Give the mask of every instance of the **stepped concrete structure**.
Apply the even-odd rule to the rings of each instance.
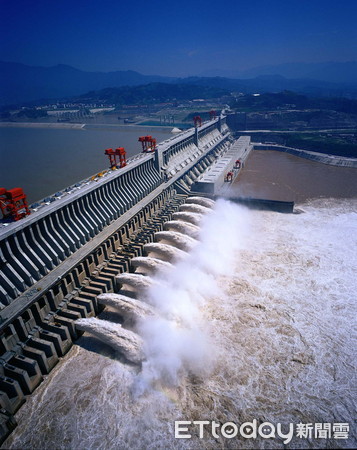
[[[234,143],[224,115],[217,118],[178,134],[158,145],[154,153],[142,153],[129,159],[126,167],[116,170],[109,170],[67,188],[31,206],[31,214],[17,222],[0,225],[0,434],[3,441],[16,425],[14,414],[69,349],[80,332],[74,326],[76,319],[96,316],[105,307],[96,299],[99,294],[117,292],[116,275],[132,270],[130,259],[144,255],[144,246],[154,241],[154,232],[164,231],[164,223],[172,220],[174,214],[191,194],[197,180],[213,172],[211,167],[220,168],[219,183],[236,155],[236,150],[249,152],[251,148],[249,137]]]

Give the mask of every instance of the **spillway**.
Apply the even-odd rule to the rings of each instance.
[[[210,212],[211,208],[207,207],[206,207],[202,205],[192,203],[190,204],[184,204],[179,207],[180,212],[185,212],[201,214],[206,214]]]
[[[89,333],[97,337],[105,343],[124,356],[129,361],[137,364],[142,362],[144,358],[143,352],[142,351],[143,343],[140,337],[133,332],[122,328],[119,324],[115,324],[111,322],[95,318],[88,319],[80,319],[76,321],[76,328]]]
[[[173,262],[181,260],[187,256],[186,252],[170,245],[159,243],[150,243],[143,246],[148,255],[152,255],[165,260],[169,262]]]
[[[157,258],[147,257],[135,257],[130,260],[130,262],[133,268],[135,268],[136,273],[152,274],[161,271],[170,270],[174,267],[170,263]]]
[[[168,231],[175,231],[186,235],[194,239],[198,239],[200,234],[200,229],[198,226],[185,222],[178,220],[171,220],[164,223],[164,229]]]
[[[198,226],[201,223],[203,215],[198,213],[185,211],[181,211],[173,214],[172,218],[175,220],[180,220],[182,221],[191,223]]]
[[[133,292],[138,295],[145,290],[151,286],[156,283],[151,277],[133,273],[123,273],[115,277],[117,283],[121,285],[123,290],[127,289]]]
[[[120,294],[108,293],[100,294],[97,298],[99,303],[113,308],[119,312],[124,318],[133,321],[149,316],[154,316],[156,313],[154,309],[149,305],[139,300]]]
[[[187,251],[191,250],[198,242],[197,240],[190,237],[184,234],[174,231],[162,231],[155,233],[155,239],[159,242],[168,244],[173,245],[182,250]]]
[[[212,200],[208,198],[191,196],[186,201],[187,204],[197,204],[203,206],[207,208],[211,208],[213,207],[215,203],[214,200]]]

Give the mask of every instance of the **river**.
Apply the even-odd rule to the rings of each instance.
[[[9,189],[22,186],[30,204],[39,200],[83,179],[91,176],[109,167],[108,157],[104,153],[104,149],[111,148],[124,147],[129,157],[141,152],[141,145],[138,141],[139,136],[150,134],[160,142],[172,136],[170,127],[166,128],[130,126],[107,126],[103,124],[98,128],[90,127],[82,129],[50,128],[0,127],[0,186]]]

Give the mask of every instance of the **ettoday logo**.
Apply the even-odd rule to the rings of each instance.
[[[199,439],[203,439],[206,432],[215,438],[221,438],[232,439],[239,435],[246,439],[255,439],[259,437],[266,439],[278,437],[282,439],[284,444],[289,444],[294,436],[294,430],[296,438],[305,439],[309,439],[313,438],[318,439],[348,439],[349,427],[349,423],[301,423],[284,425],[284,431],[281,423],[273,424],[269,422],[262,423],[258,426],[257,420],[253,419],[252,421],[243,423],[239,426],[234,422],[227,422],[223,424],[213,421],[175,421],[175,438],[180,439],[192,439],[191,432],[198,433]]]
[[[249,439],[255,439],[259,436],[263,438],[274,438],[277,436],[283,439],[284,444],[288,444],[291,440],[294,434],[294,426],[291,422],[288,426],[288,433],[283,433],[282,426],[279,422],[276,426],[269,422],[264,422],[258,426],[257,420],[253,418],[253,421],[243,423],[239,426],[233,422],[228,422],[221,424],[214,421],[175,421],[175,438],[180,439],[189,439],[192,437],[189,431],[194,431],[193,426],[198,427],[199,437],[202,440],[204,436],[204,430],[209,433],[215,438],[223,437],[229,439],[235,438],[238,434],[244,438]]]

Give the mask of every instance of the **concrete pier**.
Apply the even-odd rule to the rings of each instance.
[[[226,149],[220,158],[213,162],[196,181],[191,189],[195,192],[216,195],[224,195],[228,190],[230,185],[238,175],[253,147],[248,136],[241,137]],[[226,181],[228,172],[232,174],[229,182]],[[239,160],[239,167],[236,167],[235,161]]]

